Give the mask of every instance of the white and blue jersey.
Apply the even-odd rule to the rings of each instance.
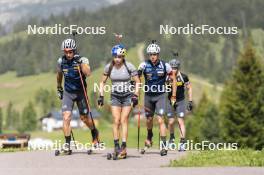
[[[77,59],[80,59],[83,65],[84,64],[89,64],[89,60],[88,59],[84,57],[80,57],[79,55],[75,55],[73,59],[71,60],[67,60],[65,56],[62,57],[58,59],[57,70],[58,72],[62,72],[64,77],[64,89],[68,92],[78,92],[83,91],[80,77],[78,69],[78,66]],[[85,74],[84,76],[81,72],[84,83],[85,88],[86,87]]]
[[[157,64],[154,65],[150,60],[148,60],[140,64],[138,70],[144,75],[145,79],[145,93],[151,95],[157,95],[162,94],[166,92],[166,86],[165,88],[166,79],[167,75],[171,74],[172,70],[171,66],[167,63],[161,60],[158,60]]]

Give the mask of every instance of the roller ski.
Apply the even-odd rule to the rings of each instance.
[[[114,152],[112,153],[107,153],[107,160],[117,160],[118,158],[119,153],[120,151],[120,147],[119,146],[115,146]]]
[[[145,142],[145,147],[142,149],[141,149],[140,153],[142,154],[146,154],[145,153],[150,147],[152,147],[153,142],[152,141],[147,139]]]
[[[66,145],[68,146],[64,146],[67,148],[63,148],[60,150],[56,150],[55,152],[55,156],[69,155],[73,154],[72,153],[72,150],[71,150],[69,145]]]
[[[126,159],[127,158],[127,154],[126,149],[125,147],[124,149],[122,149],[118,151],[115,150],[114,153],[108,153],[107,156],[107,160],[115,160]]]

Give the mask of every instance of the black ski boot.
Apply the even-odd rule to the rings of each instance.
[[[63,148],[60,150],[56,150],[55,152],[55,156],[64,155],[71,155],[72,154],[72,150],[70,148],[70,144],[65,144],[64,148]]]
[[[166,156],[167,154],[167,150],[163,148],[160,152],[161,157],[162,156]]]

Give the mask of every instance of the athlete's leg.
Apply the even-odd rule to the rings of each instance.
[[[77,101],[76,99],[78,108],[80,114],[80,118],[84,123],[91,131],[92,138],[92,142],[95,144],[99,142],[99,132],[94,125],[94,123],[90,115],[89,114],[88,103],[87,105],[85,97],[81,92],[78,96]]]
[[[185,102],[184,100],[177,102],[177,108],[176,110],[178,117],[177,121],[179,126],[180,138],[180,144],[179,151],[183,151],[186,150],[185,145],[186,141],[185,138],[186,132],[184,120],[186,106],[185,108]]]
[[[74,102],[73,103],[74,95],[75,94],[71,94],[66,91],[65,91],[63,96],[62,103],[62,107],[63,123],[63,130],[65,138],[65,144],[66,142],[69,146],[70,145],[71,139],[71,128],[70,124],[71,120],[71,116]]]
[[[159,125],[160,131],[161,146],[162,150],[163,148],[164,150],[167,145],[166,142],[166,126],[164,118],[166,111],[165,112],[166,106],[166,102],[167,98],[165,93],[163,94],[162,94],[156,97],[156,111]]]
[[[121,123],[121,119],[122,105],[120,97],[116,96],[115,94],[111,94],[111,108],[113,120],[113,134],[114,142],[115,152],[119,151],[120,149],[119,140],[120,136],[120,132],[119,131]]]
[[[178,118],[178,123],[180,132],[180,136],[181,138],[185,138],[185,133],[186,133],[184,120],[185,114],[185,109],[186,109],[185,105],[185,101],[183,100],[178,102],[177,103],[177,107],[176,111]]]
[[[184,118],[178,117],[178,120],[180,132],[180,136],[181,138],[185,138],[186,134],[186,132]]]
[[[175,137],[174,133],[175,125],[175,114],[174,109],[168,101],[167,104],[167,112],[168,124],[168,128],[170,135],[169,143],[170,141],[170,143],[174,143]]]
[[[127,144],[128,130],[128,120],[131,109],[131,106],[124,106],[122,107],[121,118],[122,134],[122,140],[121,149],[120,156],[125,157],[126,157],[127,152],[126,151]]]
[[[127,141],[128,131],[128,120],[131,109],[131,106],[124,106],[123,108],[122,106],[121,118],[122,134],[122,142],[126,142]]]
[[[121,114],[122,108],[119,106],[113,106],[111,107],[113,119],[113,133],[114,143],[115,147],[119,147],[119,130],[121,122]]]
[[[147,140],[146,138],[145,145],[147,146],[151,146],[152,142],[153,132],[152,130],[153,126],[153,119],[155,108],[155,106],[151,99],[152,97],[146,94],[145,95],[144,102],[144,106],[146,117],[147,134]]]
[[[71,128],[70,124],[71,120],[71,111],[67,111],[63,112],[63,130],[65,137],[66,137],[71,135]]]

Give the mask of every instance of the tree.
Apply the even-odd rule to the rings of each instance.
[[[60,106],[60,102],[55,91],[53,90],[49,91],[41,88],[41,89],[38,90],[35,96],[35,98],[36,104],[40,104],[43,114],[46,114],[51,111],[51,109],[55,108],[59,108]]]
[[[231,80],[227,83],[223,92],[222,92],[220,108],[221,114],[221,137],[227,142],[236,142],[239,146],[244,147],[248,147],[256,149],[261,149],[264,145],[264,118],[263,120],[264,112],[263,104],[264,100],[264,91],[263,87],[264,81],[263,69],[259,60],[256,56],[254,51],[250,43],[246,47],[244,52],[238,60],[237,67],[234,69]]]
[[[15,119],[13,107],[13,103],[11,102],[9,102],[8,105],[6,115],[6,128],[9,129],[14,129],[14,123],[13,123]]]
[[[201,124],[203,124],[201,128],[201,134],[205,139],[215,143],[220,142],[220,137],[219,139],[220,131],[218,110],[215,104],[209,101],[208,100],[207,107],[207,108],[204,115],[204,122]]]
[[[186,127],[189,128],[187,133],[187,137],[195,142],[200,142],[206,140],[208,140],[214,142],[218,142],[219,140],[219,131],[218,112],[215,104],[212,103],[208,98],[206,94],[207,93],[204,93],[198,105],[195,109],[194,111],[193,118],[188,122]]]
[[[32,131],[36,130],[37,126],[37,115],[32,103],[33,102],[29,102],[25,108],[23,110],[21,118],[20,126],[19,128],[19,132]]]

